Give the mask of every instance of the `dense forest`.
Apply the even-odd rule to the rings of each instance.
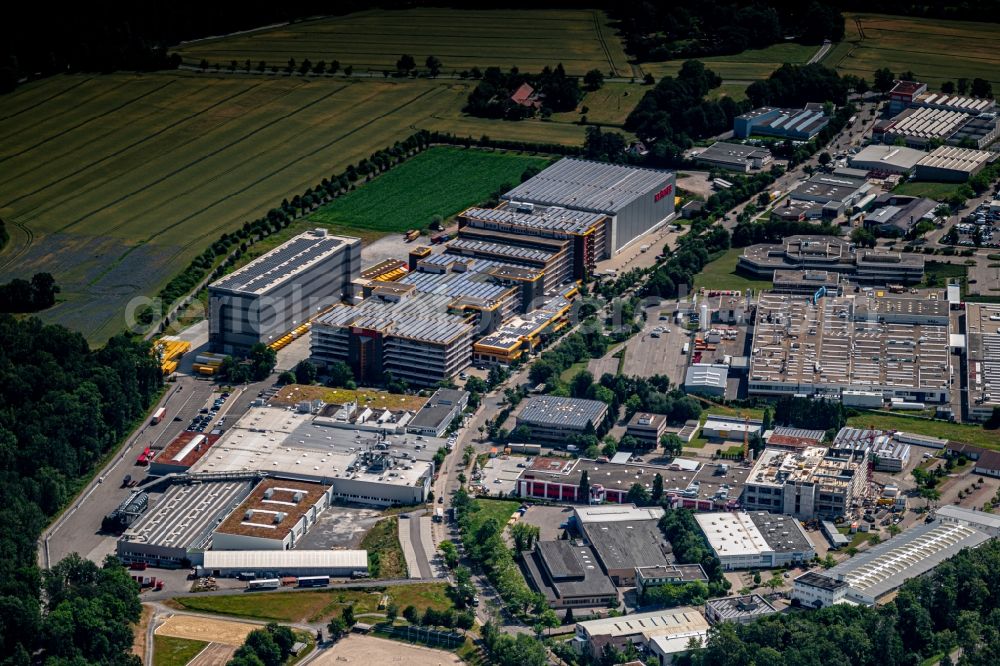
[[[722,0],[702,3],[697,0],[678,0],[670,3],[645,2],[619,3],[608,9],[620,22],[620,28],[628,53],[640,61],[652,61],[737,53],[749,48],[761,48],[792,38],[801,43],[821,43],[825,38],[837,42],[844,37],[844,20],[838,9],[828,2],[790,2],[786,0],[769,0],[750,3],[739,0]]]
[[[149,352],[149,345],[123,336],[113,337],[103,349],[91,350],[82,336],[59,326],[46,325],[34,318],[18,320],[9,315],[0,315],[0,470],[0,664],[29,664],[32,655],[48,664],[133,664],[127,653],[131,645],[131,623],[138,617],[137,591],[127,572],[111,560],[103,568],[77,559],[68,559],[44,576],[45,604],[40,597],[44,579],[37,566],[37,541],[47,521],[71,498],[101,459],[146,412],[161,390],[162,379],[158,365]]]
[[[0,284],[0,312],[9,313],[21,313],[38,312],[55,304],[55,296],[60,290],[50,273],[36,273],[30,281],[20,278],[16,278],[5,284]]]
[[[776,614],[749,624],[722,623],[711,628],[706,649],[681,659],[682,666],[742,666],[748,664],[776,666],[905,666],[927,663],[953,664],[951,652],[961,647],[961,656],[957,663],[967,666],[986,666],[1000,663],[1000,599],[995,591],[1000,588],[1000,542],[993,540],[974,550],[967,550],[940,565],[929,575],[907,581],[893,602],[875,608],[841,605],[810,612]]]
[[[920,17],[953,20],[1000,22],[1000,0],[970,0],[958,2],[914,2],[907,0],[839,0],[838,5],[846,11],[884,13]]]

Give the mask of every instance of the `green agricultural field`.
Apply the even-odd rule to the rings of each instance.
[[[722,77],[724,81],[749,81],[767,78],[775,70],[785,63],[798,64],[806,63],[820,48],[815,45],[803,45],[789,42],[774,45],[761,49],[753,49],[732,55],[698,58],[710,69]],[[663,76],[673,75],[680,70],[684,60],[671,60],[663,62],[642,64],[643,71],[651,73],[658,79]]]
[[[993,449],[1000,450],[1000,430],[988,431],[977,425],[956,423],[905,416],[870,412],[866,412],[849,418],[847,424],[854,427],[899,430],[962,442]]]
[[[418,155],[347,195],[337,199],[319,209],[308,218],[309,222],[331,227],[339,232],[350,233],[355,229],[388,233],[426,227],[436,214],[446,219],[487,198],[504,183],[513,185],[519,183],[521,174],[530,166],[544,167],[549,160],[540,157],[453,147],[434,147]]]
[[[743,253],[743,248],[732,248],[717,259],[707,264],[702,271],[694,276],[694,288],[718,289],[725,290],[770,289],[773,285],[771,281],[752,278],[737,272],[736,268],[739,256]]]
[[[154,641],[153,666],[185,666],[207,646],[207,642],[155,634]]]
[[[428,55],[434,55],[443,62],[442,74],[452,75],[463,70],[499,66],[505,69],[515,65],[523,71],[534,72],[561,62],[569,73],[580,75],[591,69],[628,76],[631,71],[621,43],[603,12],[587,9],[547,10],[468,10],[437,8],[421,8],[401,10],[373,10],[248,32],[233,36],[201,40],[180,45],[174,49],[188,65],[198,66],[203,59],[227,69],[234,59],[242,67],[249,58],[253,68],[261,61],[284,68],[289,59],[331,62],[336,59],[342,67],[350,65],[357,71],[381,75],[386,70],[395,70],[395,63],[402,54],[412,55],[421,70]]]
[[[960,183],[929,182],[925,181],[908,181],[897,186],[893,191],[894,194],[930,198],[939,201],[941,201],[955,194],[964,184]]]
[[[593,124],[621,126],[649,88],[641,84],[615,81],[606,83],[598,90],[586,93],[578,108],[571,112],[553,114],[552,119],[561,123],[571,123],[579,121],[585,115],[587,122]]]
[[[312,79],[299,77],[255,77],[165,72],[141,75],[59,76],[27,84],[0,98],[0,211],[12,239],[0,253],[0,281],[50,271],[62,289],[59,303],[41,316],[79,331],[97,345],[125,327],[126,303],[135,298],[154,293],[224,231],[231,231],[319,181],[422,128],[504,139],[582,143],[583,126],[535,121],[518,123],[474,119],[463,129],[460,110],[474,83],[457,81]]]
[[[1000,23],[951,21],[872,14],[845,14],[846,26],[845,40],[834,48],[823,60],[823,64],[836,68],[842,73],[851,73],[871,81],[874,70],[887,66],[896,73],[909,70],[914,72],[920,80],[935,88],[946,80],[957,81],[959,77],[970,79],[980,77],[991,81],[994,86],[1000,85]]]

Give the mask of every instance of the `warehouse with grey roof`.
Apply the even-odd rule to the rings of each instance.
[[[612,253],[618,252],[638,238],[674,218],[675,173],[631,166],[607,164],[574,158],[564,158],[502,196],[514,208],[523,208],[523,204],[560,208],[606,215],[610,218],[610,247]]]
[[[306,322],[318,312],[340,301],[352,291],[352,281],[360,276],[361,242],[359,238],[329,235],[325,229],[316,229],[302,233],[243,267],[209,285],[209,345],[213,351],[228,354],[244,354],[256,343],[270,344]]]
[[[517,426],[523,425],[530,428],[532,440],[540,440],[564,443],[567,436],[574,434],[583,434],[589,425],[596,429],[600,426],[608,412],[608,405],[602,401],[552,396],[537,396],[526,400],[516,419]]]

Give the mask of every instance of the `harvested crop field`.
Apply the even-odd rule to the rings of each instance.
[[[173,615],[156,628],[155,634],[199,641],[222,643],[228,645],[238,646],[242,644],[249,633],[260,626],[255,624],[233,621],[212,619],[198,616]]]
[[[845,14],[846,39],[823,60],[824,65],[871,80],[874,70],[887,67],[897,74],[910,69],[933,89],[946,80],[956,81],[959,77],[971,79],[978,77],[988,80],[995,86],[1000,85],[1000,24],[983,22],[950,21],[875,14]]]
[[[238,647],[219,643],[211,643],[193,659],[189,661],[187,666],[225,666],[232,657]]]
[[[350,664],[406,664],[410,666],[440,666],[444,664],[463,664],[462,660],[453,653],[376,637],[351,634],[315,658],[312,662],[318,666],[334,666],[345,663]]]
[[[505,68],[516,65],[523,71],[535,72],[561,62],[569,73],[580,75],[593,68],[628,76],[630,69],[622,45],[603,12],[595,10],[467,10],[436,8],[374,10],[307,21],[230,36],[189,42],[174,48],[186,64],[197,66],[204,60],[227,67],[234,59],[242,66],[246,59],[251,59],[253,68],[261,61],[284,68],[289,59],[331,62],[336,59],[343,67],[350,65],[358,72],[395,70],[396,60],[404,53],[413,56],[419,68],[423,68],[427,56],[434,55],[443,62],[443,74],[499,65]]]
[[[41,316],[80,331],[94,344],[125,328],[124,312],[130,299],[154,293],[222,232],[233,229],[373,152],[413,133],[416,128],[459,130],[453,124],[473,84],[459,81],[314,79],[299,77],[248,77],[170,72],[141,75],[60,76],[32,83],[0,98],[0,213],[13,237],[0,255],[0,281],[50,271],[62,289],[59,303]],[[533,125],[485,121],[490,127],[477,127],[474,136],[531,139]],[[564,140],[579,144],[583,127],[567,126],[575,132]]]

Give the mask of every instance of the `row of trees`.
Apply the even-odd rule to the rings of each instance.
[[[730,587],[724,576],[720,560],[713,553],[703,533],[695,521],[693,512],[687,509],[667,510],[658,525],[671,545],[673,554],[679,563],[701,565],[709,579],[708,596],[723,596]]]
[[[252,244],[286,227],[299,216],[321,204],[349,191],[358,180],[371,178],[374,174],[381,173],[429,147],[431,140],[430,133],[419,131],[404,140],[384,149],[377,151],[357,164],[348,166],[343,173],[324,178],[314,187],[307,188],[303,194],[282,201],[281,205],[268,211],[266,215],[255,220],[246,222],[234,233],[224,233],[200,255],[193,260],[183,272],[173,278],[157,295],[163,304],[172,304],[185,297],[210,273],[213,279],[222,276],[247,250]],[[154,321],[151,312],[145,324]],[[218,262],[219,257],[225,257],[225,261]]]
[[[277,359],[276,351],[264,343],[257,343],[252,346],[246,359],[238,360],[231,356],[226,356],[220,367],[219,376],[233,384],[240,384],[264,380],[273,372]],[[313,367],[313,376],[315,376],[315,367]]]
[[[109,560],[102,569],[73,556],[55,567],[45,578],[45,601],[40,595],[43,577],[37,566],[37,541],[48,519],[61,509],[105,456],[147,412],[161,391],[162,376],[149,344],[122,336],[113,337],[102,349],[92,350],[81,334],[31,318],[19,320],[9,315],[0,315],[0,460],[0,616],[0,653],[18,665],[52,659],[51,663],[129,663],[131,624],[138,616],[137,588],[117,562]]]
[[[18,278],[0,286],[0,312],[11,313],[22,313],[37,312],[50,307],[55,304],[55,296],[60,290],[51,274],[44,272],[35,274],[30,281]]]
[[[735,0],[707,3],[694,0],[681,0],[670,4],[652,3],[624,3],[614,6],[612,10],[629,53],[640,61],[652,61],[724,54],[735,54],[750,48],[761,48],[782,42],[790,36],[805,44],[818,44],[825,39],[840,41],[844,35],[844,20],[833,2],[790,3],[771,1],[748,3]]]
[[[696,227],[679,239],[676,250],[671,253],[668,259],[657,266],[643,287],[643,296],[658,296],[662,298],[674,298],[680,295],[685,295],[692,288],[694,277],[716,256],[730,248],[730,237],[728,231],[721,226],[714,226],[698,233]]]
[[[778,425],[825,430],[838,430],[847,424],[847,411],[842,402],[838,400],[814,400],[806,398],[782,397],[777,401],[774,411],[774,420]]]
[[[523,73],[515,66],[506,74],[498,67],[487,67],[479,83],[469,96],[464,111],[472,115],[487,118],[503,118],[509,120],[518,120],[533,116],[536,111],[536,105],[516,103],[511,97],[522,85],[527,84],[534,89],[543,117],[555,112],[571,111],[575,109],[583,95],[578,79],[567,75],[563,66],[560,62],[554,69],[546,66],[541,73],[535,75]],[[591,76],[590,85],[597,84],[595,77]]]
[[[773,218],[766,220],[754,222],[748,220],[737,224],[732,233],[732,247],[743,247],[760,243],[776,243],[789,236],[805,234],[839,236],[841,231],[837,225],[826,223],[816,224],[809,221],[796,221]]]

